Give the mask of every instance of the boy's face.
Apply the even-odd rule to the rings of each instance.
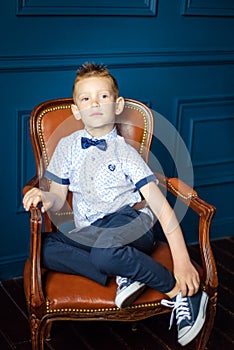
[[[72,105],[72,110],[74,115],[76,119],[82,119],[86,129],[91,135],[96,136],[103,136],[112,130],[115,122],[115,115],[121,113],[123,109],[124,103],[123,99],[124,98],[120,97],[115,100],[114,92],[112,87],[111,82],[108,78],[104,77],[89,77],[81,80],[76,84],[75,89],[74,97],[76,105]]]

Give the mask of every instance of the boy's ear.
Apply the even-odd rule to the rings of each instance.
[[[118,97],[116,101],[115,114],[117,115],[121,114],[124,108],[124,106],[125,102],[123,97]]]
[[[81,118],[78,107],[74,104],[72,104],[71,107],[72,112],[75,118],[75,119],[80,120]]]

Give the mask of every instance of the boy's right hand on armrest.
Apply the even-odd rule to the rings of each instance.
[[[50,200],[48,200],[47,195],[46,197],[45,192],[37,188],[33,188],[27,192],[23,198],[23,205],[25,210],[28,212],[32,204],[35,208],[38,204],[38,203],[42,202],[43,204],[42,209],[41,207],[42,212],[44,212],[50,208],[52,204]]]

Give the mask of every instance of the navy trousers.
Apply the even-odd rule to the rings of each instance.
[[[69,231],[68,229],[63,232],[49,233],[45,234],[42,253],[44,266],[47,268],[66,273],[76,274],[85,276],[103,285],[105,285],[109,276],[120,276],[144,283],[150,287],[163,292],[169,292],[175,285],[175,279],[172,273],[163,266],[151,258],[150,254],[156,249],[156,239],[154,230],[151,220],[147,214],[135,210],[127,206],[114,213],[106,216],[102,219],[99,219],[90,226],[84,228],[79,231]]]

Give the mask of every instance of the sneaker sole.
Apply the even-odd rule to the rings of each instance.
[[[178,341],[182,346],[186,345],[194,339],[198,334],[202,328],[204,324],[206,317],[206,311],[208,300],[209,299],[207,294],[204,291],[202,294],[200,308],[197,318],[193,326],[185,335],[178,339]]]
[[[140,284],[139,286],[139,282],[134,282],[128,287],[124,290],[125,293],[120,294],[116,296],[115,301],[116,306],[123,309],[124,308],[129,307],[137,298],[137,297],[141,295],[146,287],[146,285],[144,284]],[[126,295],[127,293],[127,297]]]

